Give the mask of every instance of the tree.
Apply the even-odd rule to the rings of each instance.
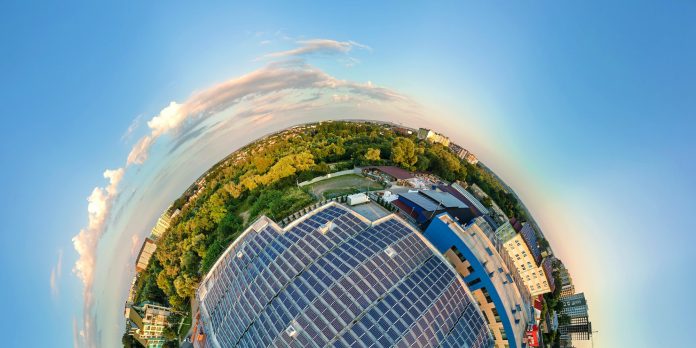
[[[365,154],[365,159],[369,161],[378,161],[381,159],[380,154],[380,149],[372,148],[368,148],[366,153]]]
[[[415,146],[412,140],[402,137],[397,137],[394,142],[394,144],[392,147],[392,161],[396,164],[405,168],[409,169],[413,167],[416,163],[418,159],[415,150]]]

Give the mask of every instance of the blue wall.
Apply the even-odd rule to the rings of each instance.
[[[423,234],[443,255],[448,250],[455,246],[469,262],[474,272],[463,279],[467,284],[476,279],[481,279],[478,283],[469,287],[470,291],[474,291],[482,288],[486,288],[497,310],[502,322],[507,338],[510,347],[516,347],[520,346],[516,340],[513,329],[513,324],[511,321],[515,318],[509,318],[507,310],[503,304],[502,300],[486,271],[482,263],[456,234],[446,223],[439,219],[440,216],[449,214],[443,213],[434,218]],[[493,271],[497,272],[497,269]]]

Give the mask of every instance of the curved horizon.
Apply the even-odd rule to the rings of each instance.
[[[12,285],[4,291],[10,323],[27,323],[37,313],[44,313],[38,324],[47,330],[35,335],[22,325],[6,342],[12,346],[118,347],[123,331],[123,307],[139,246],[163,210],[211,166],[257,138],[300,124],[333,120],[371,120],[436,130],[470,151],[515,191],[571,274],[576,288],[587,295],[596,347],[682,345],[679,334],[689,329],[691,305],[679,308],[646,302],[647,298],[696,291],[690,265],[696,261],[689,248],[696,240],[683,220],[693,210],[692,193],[696,193],[694,150],[695,102],[690,96],[694,90],[696,49],[687,44],[696,32],[694,4],[655,5],[640,3],[629,9],[619,5],[567,4],[386,4],[304,6],[284,4],[225,5],[220,8],[138,5],[136,11],[127,6],[64,6],[71,16],[56,16],[52,6],[9,5],[1,25],[7,54],[0,61],[6,76],[2,94],[7,116],[1,146],[7,168],[0,175],[7,188],[2,210],[7,251],[3,256]],[[656,318],[674,318],[670,324]]]

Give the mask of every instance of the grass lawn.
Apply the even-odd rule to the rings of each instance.
[[[376,182],[361,176],[353,174],[349,174],[320,181],[307,186],[307,189],[318,198],[325,198],[327,199],[342,195],[367,191],[368,189],[373,190],[378,190],[383,189],[382,185]]]
[[[186,316],[183,320],[183,323],[180,325],[178,334],[180,342],[184,340],[186,335],[191,327],[192,325],[192,314],[191,312],[187,312]]]

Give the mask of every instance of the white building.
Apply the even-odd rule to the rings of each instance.
[[[151,237],[156,240],[162,236],[170,226],[172,219],[180,213],[179,209],[175,210],[172,214],[169,213],[171,205],[160,217],[151,232]]]
[[[432,143],[439,143],[445,146],[449,146],[450,142],[449,138],[445,136],[428,129],[423,128],[419,128],[418,133],[418,139],[426,140]]]

